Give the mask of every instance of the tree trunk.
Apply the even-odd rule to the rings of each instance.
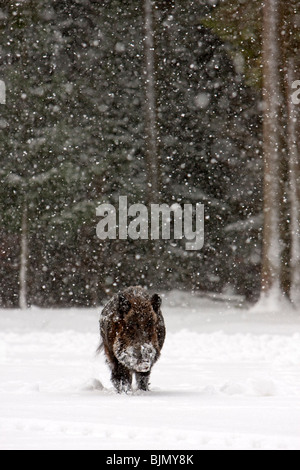
[[[290,134],[289,130],[291,117],[289,114],[289,103],[291,99],[291,90],[292,84],[289,70],[290,66],[290,54],[292,53],[290,46],[290,37],[292,33],[290,29],[290,25],[293,20],[293,9],[283,0],[279,0],[280,29],[279,30],[280,51],[281,59],[280,68],[282,104],[280,113],[281,123],[282,154],[279,163],[280,204],[280,219],[279,224],[281,248],[281,258],[280,281],[281,291],[286,298],[291,301],[292,279],[292,208],[291,198],[292,178],[290,171],[290,163],[293,152],[292,145],[290,141]]]
[[[288,78],[290,94],[288,101],[288,137],[290,160],[291,190],[291,220],[292,242],[292,261],[291,265],[292,269],[292,284],[295,300],[300,300],[299,294],[300,290],[300,105],[294,104],[292,97],[292,83],[297,80],[300,75],[299,59],[294,57],[289,59],[288,66]]]
[[[280,49],[278,33],[280,26],[278,0],[266,0],[264,7],[263,45],[264,83],[264,125],[263,129],[264,135],[264,225],[263,248],[262,287],[262,293],[268,295],[272,289],[280,286],[280,261],[279,208],[280,206],[278,177],[279,179],[278,163],[281,155],[282,147],[281,133],[280,110],[282,103],[281,97],[280,76]]]
[[[146,152],[147,176],[148,190],[147,188],[148,203],[158,203],[160,199],[160,161],[158,151],[157,120],[156,99],[156,93],[155,54],[154,12],[154,0],[144,0],[145,26],[145,55],[146,65],[145,69],[146,81],[145,90],[146,94],[145,119],[145,138]]]
[[[19,300],[19,304],[20,308],[24,310],[28,308],[27,287],[28,262],[28,223],[27,218],[28,214],[26,201],[24,204],[22,217],[21,236],[21,247],[20,266],[20,270],[19,281],[20,285]]]
[[[300,63],[299,54],[300,40],[299,35],[300,9],[300,5],[298,0],[291,0],[286,6],[288,9],[288,17],[287,21],[288,29],[285,35],[287,44],[288,56],[287,70],[288,78],[288,108],[289,112],[288,129],[288,138],[290,153],[291,196],[292,209],[291,214],[292,250],[292,293],[294,302],[300,302],[300,104],[294,101],[294,95],[295,89],[293,85],[299,85],[300,73]]]
[[[288,64],[289,44],[287,40],[289,29],[290,12],[286,8],[286,3],[282,0],[266,0],[264,6],[263,51],[264,75],[264,129],[265,191],[264,214],[265,218],[262,285],[263,293],[267,294],[274,288],[279,288],[279,293],[288,300],[291,301],[292,273],[291,263],[292,259],[291,193],[290,158],[293,151],[289,143],[288,129],[289,115],[288,103],[290,91]]]

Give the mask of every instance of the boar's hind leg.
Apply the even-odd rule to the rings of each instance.
[[[150,371],[149,372],[143,373],[136,373],[136,378],[138,389],[144,391],[149,391],[149,387]]]
[[[127,393],[131,390],[132,380],[132,374],[126,367],[121,364],[117,362],[116,362],[112,371],[112,375],[111,379],[114,386],[117,392],[120,393],[124,392]]]

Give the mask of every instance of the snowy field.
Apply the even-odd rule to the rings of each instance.
[[[164,301],[168,335],[161,359],[153,369],[151,392],[118,396],[112,389],[109,379],[110,375],[103,356],[96,358],[94,353],[98,343],[98,312],[94,310],[58,310],[0,311],[0,449],[136,449],[163,450],[216,449],[300,449],[300,312],[267,313],[246,311],[239,307],[237,302],[224,302],[201,299],[177,293]]]

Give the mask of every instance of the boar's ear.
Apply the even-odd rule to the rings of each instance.
[[[159,310],[162,304],[162,300],[160,296],[157,294],[155,294],[152,296],[151,303],[155,312],[158,313]]]
[[[126,298],[124,294],[120,293],[119,296],[119,311],[121,315],[121,316],[125,316],[130,310],[131,309],[131,305],[130,301]]]

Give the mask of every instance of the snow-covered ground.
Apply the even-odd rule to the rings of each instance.
[[[262,311],[249,312],[239,306],[238,301],[228,302],[195,298],[187,294],[173,293],[166,301],[164,310],[168,334],[162,357],[153,370],[151,392],[117,396],[112,389],[109,378],[109,372],[103,356],[96,358],[94,353],[98,343],[98,310],[46,310],[32,309],[27,312],[0,310],[0,449],[156,449],[300,449],[300,312],[267,313]]]

